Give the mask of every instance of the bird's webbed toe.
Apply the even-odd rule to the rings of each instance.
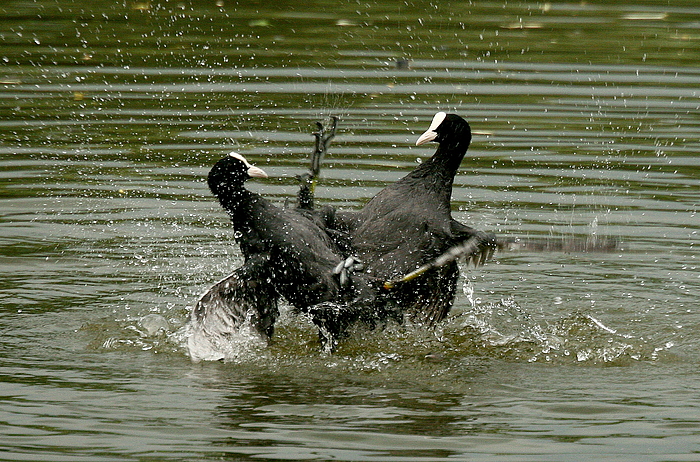
[[[356,256],[351,256],[339,262],[333,270],[333,274],[338,277],[340,286],[343,289],[347,288],[351,285],[350,277],[353,272],[358,272],[364,270],[364,265]]]

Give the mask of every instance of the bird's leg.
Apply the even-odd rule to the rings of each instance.
[[[339,118],[336,116],[332,116],[330,129],[327,130],[321,122],[317,122],[318,131],[312,134],[315,138],[315,148],[310,158],[311,161],[310,172],[312,179],[317,177],[320,172],[321,163],[327,152],[331,141],[335,137]]]
[[[328,151],[331,140],[335,137],[339,118],[336,116],[331,116],[331,127],[327,130],[321,122],[316,122],[317,127],[317,131],[313,133],[315,140],[314,149],[310,157],[310,168],[308,172],[297,176],[300,182],[300,189],[298,195],[297,204],[298,208],[313,209],[316,179],[319,175],[322,161]]]
[[[325,351],[331,353],[335,350],[339,341],[348,336],[350,330],[356,323],[361,323],[372,329],[376,328],[379,323],[389,318],[386,306],[386,299],[380,297],[368,299],[359,297],[347,302],[326,302],[313,306],[309,310],[312,320],[319,330],[319,339]]]
[[[484,264],[493,254],[495,247],[494,243],[495,239],[492,235],[486,233],[476,232],[476,234],[459,244],[452,247],[436,258],[430,261],[413,271],[398,278],[385,281],[383,287],[387,290],[392,290],[399,284],[410,281],[422,275],[431,269],[438,268],[464,257],[468,263],[473,264],[475,267]]]

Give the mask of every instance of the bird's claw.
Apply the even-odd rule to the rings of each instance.
[[[470,255],[466,258],[466,263],[476,268],[483,265],[492,257],[494,253],[494,249],[491,247],[484,247],[477,252]]]
[[[349,284],[349,280],[350,273],[356,271],[360,271],[364,269],[364,265],[355,257],[351,256],[342,261],[334,268],[333,273],[334,275],[338,275],[341,287],[345,287]]]

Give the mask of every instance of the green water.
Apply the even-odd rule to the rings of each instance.
[[[700,7],[694,2],[282,2],[74,1],[6,1],[0,5],[0,333],[0,460],[142,460],[583,461],[700,461],[700,315],[699,224]],[[327,158],[317,191],[318,201],[352,210],[433,152],[413,144],[439,109],[458,113],[469,120],[476,136],[454,184],[454,217],[477,228],[561,247],[572,240],[613,239],[620,243],[614,252],[568,252],[531,249],[501,253],[482,269],[465,269],[453,314],[434,330],[395,325],[382,332],[358,333],[331,355],[321,353],[312,324],[285,311],[271,346],[249,345],[227,363],[191,363],[176,335],[198,295],[241,262],[228,221],[203,182],[210,165],[234,148],[272,177],[249,186],[280,204],[296,195],[295,175],[305,170],[316,120],[340,116],[340,131]],[[142,320],[153,313],[167,319],[168,328],[149,335]]]

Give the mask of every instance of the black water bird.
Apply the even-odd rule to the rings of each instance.
[[[378,279],[390,280],[411,272],[437,258],[454,247],[463,244],[473,238],[478,245],[469,245],[471,254],[466,256],[479,261],[488,256],[495,247],[495,237],[467,226],[453,219],[451,212],[451,197],[454,178],[470,144],[472,136],[469,124],[461,116],[440,112],[435,115],[429,128],[417,139],[417,145],[433,142],[439,143],[435,154],[403,178],[379,192],[357,213],[338,214],[338,226],[351,235],[353,252],[364,262],[367,275]],[[454,302],[459,271],[456,258],[444,264],[432,267],[421,277],[396,287],[391,296],[395,303],[414,320],[428,324],[433,324],[445,318]]]
[[[360,321],[372,327],[389,318],[400,319],[405,312],[415,320],[432,324],[444,318],[453,304],[459,272],[457,259],[465,256],[473,261],[480,261],[493,250],[494,237],[459,223],[451,217],[450,200],[454,177],[471,141],[469,124],[457,115],[437,113],[429,129],[417,141],[418,146],[433,140],[439,144],[437,153],[405,177],[377,194],[361,211],[352,213],[336,211],[331,208],[314,209],[311,201],[300,201],[301,208],[281,209],[243,186],[250,177],[265,177],[264,172],[252,166],[240,155],[233,153],[218,162],[212,169],[208,178],[210,188],[232,220],[245,261],[244,265],[211,288],[199,301],[192,312],[191,323],[204,338],[208,339],[234,332],[247,319],[263,337],[270,337],[278,314],[277,305],[280,295],[299,310],[310,313],[327,347],[332,348],[351,326]],[[355,265],[352,256],[360,255],[366,271],[354,274],[350,282],[345,273]]]
[[[246,260],[269,267],[277,290],[282,295],[294,306],[303,307],[338,298],[340,290],[338,279],[332,271],[345,257],[325,231],[322,222],[301,214],[297,210],[278,207],[260,195],[243,188],[243,182],[249,178],[263,176],[262,170],[249,164],[242,156],[234,153],[218,161],[209,173],[208,180],[210,188],[230,217],[234,227],[236,239]]]
[[[230,275],[212,287],[196,304],[191,315],[191,324],[200,337],[209,338],[235,332],[248,319],[259,334],[267,338],[271,337],[278,312],[278,298],[283,297],[298,310],[307,311],[312,306],[325,303],[346,304],[350,318],[369,314],[371,310],[363,310],[362,314],[352,315],[353,307],[374,300],[382,284],[366,276],[348,278],[347,273],[353,270],[354,261],[327,232],[321,219],[298,210],[277,207],[262,196],[245,188],[243,183],[251,178],[263,178],[267,176],[262,170],[251,165],[240,154],[232,153],[215,163],[208,176],[209,188],[229,215],[235,231],[235,237],[244,257],[244,264]],[[339,330],[335,325],[346,323],[341,319],[313,319],[323,329]]]

